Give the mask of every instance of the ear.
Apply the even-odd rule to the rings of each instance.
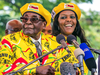
[[[5,33],[7,36],[8,34],[8,30],[6,28]]]
[[[46,20],[43,24],[43,28],[45,28],[47,23],[46,24]]]

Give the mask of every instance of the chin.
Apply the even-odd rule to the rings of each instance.
[[[67,34],[72,34],[74,32],[72,31],[66,31]]]
[[[65,35],[71,35],[73,33],[71,32],[67,33],[69,32],[65,33]]]
[[[26,33],[25,34],[25,35],[32,36],[32,34]]]

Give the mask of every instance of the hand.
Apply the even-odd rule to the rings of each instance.
[[[55,70],[52,66],[48,65],[46,66],[41,66],[36,68],[36,74],[39,75],[55,75],[54,71],[55,73]]]

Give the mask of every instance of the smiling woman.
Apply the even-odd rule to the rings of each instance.
[[[68,10],[61,12],[58,19],[59,25],[60,30],[61,28],[61,33],[65,35],[66,36],[67,36],[73,33],[74,30],[76,26],[77,20],[76,22],[76,17],[74,12],[69,10]]]
[[[82,44],[84,42],[90,47],[89,43],[88,43],[84,33],[84,31],[81,27],[81,25],[80,25],[78,20],[80,19],[81,15],[81,11],[77,5],[73,3],[61,3],[57,6],[53,8],[55,9],[53,9],[51,14],[54,22],[53,21],[52,31],[52,35],[57,36],[59,34],[61,34],[65,36],[66,39],[67,37],[67,36],[71,34],[75,36],[75,37],[79,37]]]
[[[67,36],[69,35],[73,35],[77,38],[78,36],[82,44],[84,41],[90,48],[90,46],[86,38],[85,39],[84,31],[81,27],[81,25],[80,25],[78,20],[80,19],[81,15],[81,11],[77,5],[73,3],[60,3],[58,6],[54,7],[51,14],[52,16],[53,22],[52,31],[52,35],[57,36],[59,34],[65,35],[64,36],[66,39],[65,39],[69,49],[71,48],[69,48],[70,46],[75,47],[74,46],[70,44],[70,45],[67,43]],[[84,62],[83,61],[84,65],[84,70],[85,68],[84,73],[86,75],[87,75],[88,71],[88,70]],[[72,64],[76,62],[74,60],[69,60],[66,62],[72,63]],[[71,49],[71,53],[70,53],[72,57],[72,55],[73,51],[74,53],[75,48],[73,49]],[[80,73],[76,75],[80,75],[81,72],[78,72]],[[72,59],[75,59],[73,56]],[[70,57],[66,57],[69,58],[70,59]]]

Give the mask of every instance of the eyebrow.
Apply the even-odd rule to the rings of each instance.
[[[37,17],[39,16],[33,15],[33,17]]]
[[[31,17],[39,17],[35,15],[34,15]],[[28,16],[26,13],[24,16]]]

